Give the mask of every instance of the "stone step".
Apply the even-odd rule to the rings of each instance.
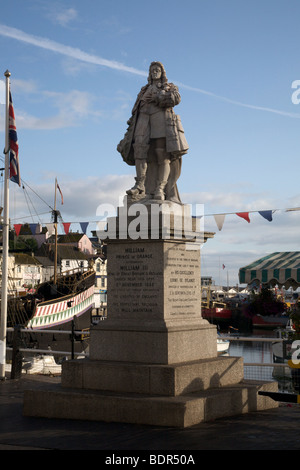
[[[244,374],[242,358],[226,356],[168,365],[130,363],[124,362],[101,361],[86,359],[63,362],[62,377],[62,386],[71,388],[101,390],[122,393],[136,393],[152,395],[176,396],[203,390],[235,384],[243,380]]]
[[[59,386],[55,386],[47,391],[35,390],[27,390],[24,393],[23,412],[24,416],[83,420],[125,423],[177,427],[187,427],[219,418],[233,416],[278,407],[278,403],[266,396],[258,395],[258,391],[277,391],[277,382],[270,382],[244,381],[236,385],[217,388],[175,397],[149,396],[143,396],[135,394],[117,394],[88,390],[63,389]]]

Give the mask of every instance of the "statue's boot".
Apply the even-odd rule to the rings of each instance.
[[[146,160],[148,152],[149,147],[148,145],[140,146],[142,145],[134,146],[135,161],[136,169],[136,175],[135,179],[136,183],[132,188],[125,192],[129,195],[139,195],[143,196],[145,193],[145,183],[147,167],[147,162]]]
[[[161,201],[165,200],[165,192],[164,190],[167,183],[167,181],[162,181],[157,184],[154,196],[153,195],[153,199],[157,200],[161,200]]]
[[[165,188],[167,184],[170,173],[170,161],[167,157],[166,159],[166,154],[165,149],[161,149],[159,147],[156,151],[158,163],[158,177],[157,184],[154,195],[154,199],[159,200],[165,200]]]

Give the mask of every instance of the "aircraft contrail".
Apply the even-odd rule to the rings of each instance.
[[[76,48],[59,43],[50,39],[28,34],[21,30],[1,24],[0,25],[0,35],[12,38],[16,40],[64,55],[88,63],[102,66],[113,69],[130,73],[137,75],[146,77],[148,76],[148,72],[131,67],[119,62],[107,59],[91,54],[85,52],[78,48]],[[230,99],[209,91],[204,90],[200,88],[194,87],[177,82],[174,80],[175,83],[188,90],[207,95],[219,100],[235,105],[261,111],[273,113],[294,118],[300,118],[300,114],[283,111],[267,107],[249,104]]]

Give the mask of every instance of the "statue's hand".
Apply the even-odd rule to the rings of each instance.
[[[151,96],[148,94],[149,95],[145,96],[144,100],[146,103],[150,103],[152,100],[152,96]]]
[[[171,92],[167,92],[165,93],[160,95],[159,104],[160,107],[173,107],[175,104],[174,98],[172,93]]]

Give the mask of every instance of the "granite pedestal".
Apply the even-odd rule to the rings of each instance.
[[[150,236],[151,205],[147,205],[144,222],[139,219],[139,237],[130,238],[128,232],[132,223],[137,221],[127,212],[126,224],[119,215],[110,221],[116,230],[115,236],[107,240],[108,298],[108,318],[91,329],[89,359],[67,361],[63,364],[61,388],[47,392],[29,391],[24,394],[24,414],[31,416],[43,416],[185,427],[215,418],[275,407],[277,402],[258,394],[258,390],[276,391],[276,383],[250,382],[243,381],[243,359],[217,356],[217,329],[201,317],[201,284],[200,261],[201,246],[214,234],[202,232],[201,238],[195,228],[195,220],[180,212],[166,221],[161,218]],[[184,217],[189,217],[189,229],[184,231],[182,222]]]

